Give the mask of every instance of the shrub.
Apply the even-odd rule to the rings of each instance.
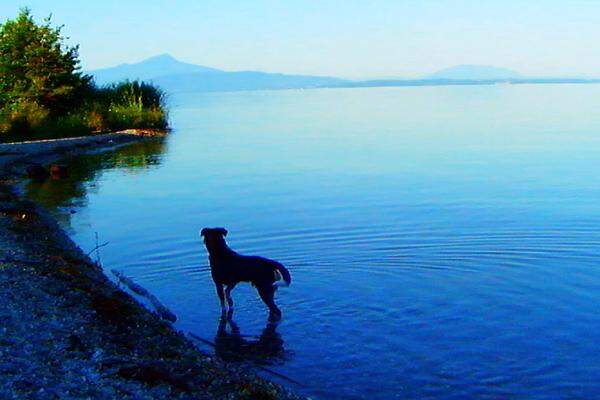
[[[162,90],[153,84],[137,81],[126,81],[110,85],[98,90],[98,98],[112,105],[136,107],[141,109],[150,108],[165,108],[166,96]]]
[[[89,124],[88,115],[80,113],[74,113],[58,118],[54,121],[47,123],[45,129],[56,137],[62,137],[83,136],[92,133],[93,129]]]
[[[12,134],[17,134],[20,132],[29,132],[43,125],[47,120],[49,115],[49,111],[35,102],[24,100],[20,100],[3,108],[1,113],[3,130]]]
[[[97,90],[95,99],[108,109],[105,115],[105,129],[115,130],[137,128],[165,129],[168,124],[167,119],[168,117],[165,108],[166,96],[161,89],[151,84],[137,81],[127,81],[115,84]],[[98,107],[98,102],[94,106]]]
[[[165,129],[167,126],[166,116],[163,110],[158,108],[145,109],[135,106],[114,106],[109,109],[106,121],[107,128],[112,130],[133,129],[145,128],[156,129]]]
[[[52,28],[49,18],[39,25],[35,23],[29,9],[23,9],[17,17],[0,25],[0,131],[2,141],[82,135],[101,131],[150,128],[167,129],[166,95],[162,90],[152,84],[136,81],[127,81],[99,88],[94,85],[89,76],[82,74],[79,70],[78,48],[66,46],[60,28]]]

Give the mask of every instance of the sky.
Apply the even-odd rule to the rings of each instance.
[[[87,70],[134,62],[159,54],[168,53],[182,61],[229,70],[254,70],[336,76],[354,78],[395,77],[416,77],[458,64],[479,64],[510,68],[528,76],[600,76],[600,0],[555,1],[513,0],[381,0],[361,1],[237,0],[79,0],[0,0],[0,17],[3,21],[16,15],[19,7],[28,6],[38,20],[52,13],[55,24],[65,24],[64,31],[72,43],[79,43],[83,66]]]

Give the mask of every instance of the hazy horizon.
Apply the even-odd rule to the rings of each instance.
[[[499,4],[483,4],[466,1],[405,2],[379,1],[368,5],[355,1],[346,2],[326,1],[315,4],[299,1],[282,3],[266,0],[245,4],[228,1],[208,1],[198,4],[189,0],[118,2],[114,0],[74,3],[64,0],[48,1],[32,0],[27,2],[7,1],[0,4],[1,20],[14,17],[20,7],[29,6],[38,21],[52,13],[54,25],[65,25],[64,33],[79,45],[84,70],[92,70],[137,62],[156,55],[167,53],[184,62],[228,70],[254,70],[295,74],[325,75],[352,78],[381,78],[386,77],[415,78],[457,65],[486,65],[514,70],[525,76],[552,77],[598,77],[600,69],[600,57],[595,54],[594,39],[600,36],[600,3],[581,1],[516,2],[512,0]]]

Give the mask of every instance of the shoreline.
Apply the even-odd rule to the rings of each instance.
[[[2,323],[0,339],[0,398],[64,399],[79,398],[110,399],[114,398],[133,399],[302,399],[280,385],[257,376],[256,371],[240,365],[227,364],[203,352],[189,339],[117,286],[68,236],[51,216],[40,206],[23,198],[18,189],[18,183],[30,163],[49,164],[70,155],[106,151],[131,143],[161,136],[127,132],[88,137],[0,146],[0,319]]]
[[[128,144],[151,139],[162,138],[167,136],[167,131],[147,130],[132,130],[121,131],[84,136],[66,138],[4,143],[0,143],[0,168],[4,169],[12,164],[32,162],[34,161],[29,159],[34,156],[42,158],[36,158],[35,162],[38,163],[57,161],[71,154],[86,153],[90,150],[97,151],[107,151]],[[4,175],[8,171],[1,171],[0,175]],[[20,172],[15,170],[14,175]]]

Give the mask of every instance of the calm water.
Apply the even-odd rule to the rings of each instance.
[[[289,386],[299,392],[326,399],[523,399],[588,399],[600,397],[600,306],[600,86],[538,86],[430,87],[173,95],[173,135],[165,142],[128,147],[115,154],[74,159],[76,170],[70,180],[28,187],[31,196],[58,210],[61,219],[84,250],[94,248],[94,234],[111,243],[100,251],[106,269],[120,269],[153,292],[180,317],[177,327],[218,343],[216,352],[226,359],[254,360],[304,383],[305,387]],[[206,254],[196,232],[205,225],[229,228],[229,244],[238,251],[275,258],[288,266],[295,280],[291,288],[277,292],[284,319],[277,327],[266,325],[267,312],[250,286],[235,289],[235,326],[219,326],[219,306],[209,276]]]

